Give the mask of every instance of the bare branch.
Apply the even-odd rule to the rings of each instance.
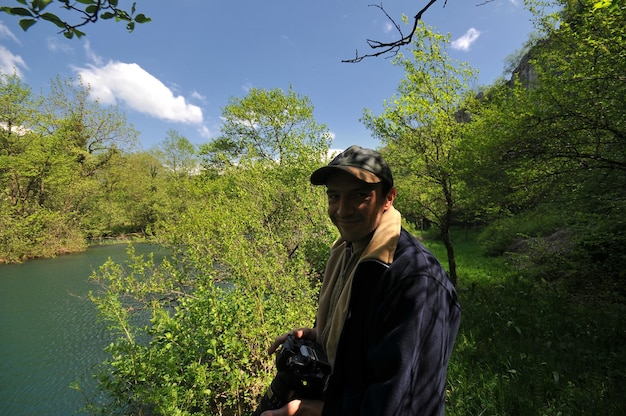
[[[409,34],[404,35],[399,24],[387,13],[382,4],[378,5],[368,5],[371,7],[377,7],[382,11],[395,27],[399,34],[400,39],[392,42],[382,42],[370,39],[365,40],[372,50],[378,50],[375,52],[370,54],[360,55],[357,49],[354,59],[342,60],[342,62],[351,63],[357,63],[368,57],[377,57],[389,53],[393,56],[397,55],[401,47],[411,43],[415,32],[423,14],[438,0],[429,0],[427,4],[414,16],[414,24]],[[447,0],[444,0],[443,8],[447,5]]]

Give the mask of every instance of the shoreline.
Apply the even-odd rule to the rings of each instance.
[[[85,252],[88,248],[103,245],[111,245],[126,244],[130,242],[148,242],[149,239],[143,234],[134,233],[132,234],[125,234],[117,236],[92,238],[85,238],[82,244],[72,248],[64,247],[58,249],[51,255],[38,255],[30,256],[14,261],[8,261],[4,258],[0,258],[0,265],[7,264],[21,264],[32,260],[56,258],[56,257],[65,255]]]

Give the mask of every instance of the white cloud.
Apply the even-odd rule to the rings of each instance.
[[[282,35],[281,37],[281,41],[291,47],[296,47],[296,43],[290,37],[286,35]]]
[[[191,97],[203,103],[206,103],[207,99],[206,96],[205,96],[194,90],[195,91],[192,91]]]
[[[23,79],[23,73],[21,69],[29,69],[22,57],[14,54],[4,46],[0,44],[0,73],[13,75],[14,74]],[[11,30],[0,21],[0,38],[7,38],[19,44],[21,44],[19,40],[11,31]]]
[[[333,148],[329,148],[331,149],[328,149],[327,157],[329,161],[333,159],[346,149]]]
[[[125,63],[112,61],[104,65],[89,65],[84,68],[74,68],[83,81],[91,87],[91,96],[107,104],[116,104],[119,100],[134,110],[163,120],[191,124],[200,124],[204,121],[201,108],[195,105],[189,104],[183,96],[176,95],[159,80],[135,63]]]
[[[60,42],[59,43],[58,38],[50,37],[47,40],[48,51],[49,50],[53,52],[59,52],[67,54],[72,54],[74,50],[70,44],[64,42]]]
[[[6,48],[0,44],[0,72],[6,74],[16,74],[19,78],[23,78],[23,73],[21,69],[29,69],[22,57],[14,54]]]
[[[0,21],[0,37],[4,38],[8,38],[19,44],[22,44],[19,40],[12,32],[4,23]]]
[[[451,42],[451,47],[456,50],[468,51],[471,47],[474,42],[479,38],[481,32],[474,28],[470,28],[464,35],[457,39]]]
[[[200,125],[197,130],[199,135],[204,138],[211,138],[212,136],[210,129],[205,125]]]
[[[91,47],[89,40],[86,40],[84,44],[84,49],[87,56],[89,60],[98,66],[102,66],[103,64],[103,59],[92,50]]]

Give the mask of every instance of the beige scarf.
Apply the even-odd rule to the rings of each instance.
[[[352,281],[357,264],[367,259],[376,259],[388,264],[392,263],[401,228],[401,215],[392,205],[383,215],[380,223],[368,244],[362,252],[351,253],[345,240],[339,239],[333,244],[325,272],[324,279],[320,293],[316,323],[318,342],[324,346],[330,363],[333,367],[339,337],[342,331],[349,304]]]

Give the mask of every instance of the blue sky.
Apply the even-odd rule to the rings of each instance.
[[[404,73],[384,57],[368,58],[359,63],[341,63],[346,59],[370,52],[365,39],[388,41],[396,37],[383,13],[370,3],[382,4],[390,15],[399,22],[403,13],[412,16],[428,2],[391,0],[381,3],[357,0],[248,0],[244,1],[178,0],[136,0],[138,11],[152,17],[152,22],[139,25],[130,35],[122,24],[106,21],[85,27],[86,37],[69,40],[57,33],[56,27],[42,22],[23,33],[16,18],[0,14],[0,72],[15,72],[36,92],[47,92],[50,81],[57,77],[82,77],[103,103],[117,104],[140,133],[141,146],[147,149],[161,142],[169,129],[174,129],[196,144],[206,143],[219,134],[221,111],[231,97],[244,97],[250,87],[293,89],[297,94],[309,97],[315,108],[315,121],[326,124],[334,136],[332,148],[345,148],[352,144],[377,148],[379,144],[359,120],[365,108],[380,114],[385,99],[392,97]],[[453,47],[450,52],[454,59],[467,62],[479,71],[478,85],[489,84],[503,75],[506,58],[522,48],[533,28],[522,0],[447,0],[439,0],[423,16],[424,22],[451,37]],[[120,0],[120,5],[130,9],[131,1]],[[15,1],[5,0],[4,6]]]

